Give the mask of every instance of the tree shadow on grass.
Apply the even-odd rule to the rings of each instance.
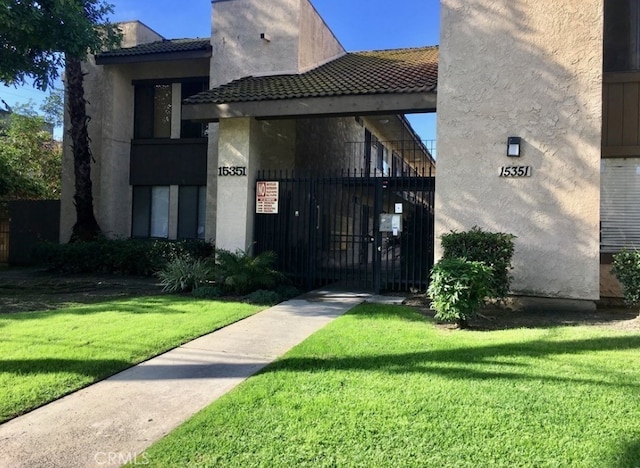
[[[70,373],[87,377],[95,379],[111,375],[133,365],[132,363],[123,360],[103,359],[89,359],[85,360],[49,358],[29,359],[14,359],[4,360],[0,358],[0,372],[5,373],[19,375],[58,373]]]
[[[367,356],[330,357],[326,358],[314,357],[285,357],[262,372],[319,372],[340,370],[402,374],[418,373],[438,375],[449,379],[472,379],[479,380],[494,379],[539,380],[592,384],[634,389],[640,388],[640,382],[629,381],[628,375],[622,374],[618,376],[595,369],[590,375],[598,376],[603,378],[586,378],[570,375],[545,374],[544,370],[533,374],[523,368],[530,366],[525,362],[515,362],[507,360],[519,357],[537,359],[541,359],[559,355],[590,353],[602,351],[640,350],[640,335],[631,335],[577,340],[536,340],[485,346],[474,346],[394,354],[382,354]],[[523,372],[517,372],[518,368],[522,368]],[[490,368],[482,366],[495,366]]]
[[[636,440],[627,444],[623,449],[615,463],[611,465],[616,468],[636,468],[640,466],[640,440]]]
[[[143,314],[175,314],[177,315],[186,313],[175,306],[185,303],[195,304],[199,301],[204,302],[211,302],[204,299],[197,299],[189,295],[159,295],[157,296],[127,297],[125,298],[107,298],[94,303],[84,304],[79,304],[75,303],[50,310],[45,309],[30,311],[24,311],[12,313],[0,314],[0,320],[23,321],[27,320],[40,319],[53,313],[59,313],[79,315],[86,315],[107,312]],[[218,302],[225,302],[222,299]]]

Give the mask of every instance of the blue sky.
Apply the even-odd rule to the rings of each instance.
[[[432,45],[438,44],[439,36],[439,0],[310,0],[345,48],[349,51],[369,50]],[[201,37],[210,37],[210,17],[211,13],[210,0],[109,0],[115,7],[111,19],[115,21],[140,20],[166,38]],[[45,94],[30,87],[14,88],[0,87],[0,97],[10,104],[25,102],[29,99],[39,102]],[[435,139],[435,115],[424,116],[408,116],[414,127],[422,139]]]

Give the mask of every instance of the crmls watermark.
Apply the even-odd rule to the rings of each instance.
[[[137,454],[129,452],[97,452],[94,456],[94,461],[97,465],[108,466],[120,466],[126,464],[131,464],[135,466],[142,465],[149,465],[150,461],[146,453]]]

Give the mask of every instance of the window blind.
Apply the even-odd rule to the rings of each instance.
[[[640,158],[627,158],[623,159],[602,159],[601,170],[601,253],[616,253],[623,249],[629,249],[640,248]]]

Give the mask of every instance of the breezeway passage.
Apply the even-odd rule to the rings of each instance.
[[[277,254],[278,269],[284,272],[299,286],[308,290],[336,282],[349,288],[360,288],[371,291],[397,291],[426,290],[434,256],[434,207],[435,173],[426,163],[420,170],[396,168],[385,173],[381,171],[344,170],[323,174],[312,173],[308,171],[260,171],[257,184],[279,184],[278,209],[274,212],[258,212],[255,216],[255,252],[272,251]]]
[[[45,466],[54,467],[112,466],[144,456],[144,450],[192,415],[225,393],[337,317],[372,296],[362,293],[320,290],[278,305],[213,333],[200,338],[100,382],[10,421],[0,426],[0,466],[21,467]]]

